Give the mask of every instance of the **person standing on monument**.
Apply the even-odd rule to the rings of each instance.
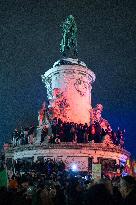
[[[42,126],[45,120],[46,114],[46,108],[45,101],[42,106],[42,107],[38,113],[39,114],[38,117],[39,126]]]

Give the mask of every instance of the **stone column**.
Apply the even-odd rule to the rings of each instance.
[[[47,87],[47,92],[48,98],[50,102],[50,107],[54,108],[53,109],[53,117],[61,118],[62,120],[68,122],[83,123],[90,123],[90,119],[91,99],[91,94],[92,84],[95,80],[95,74],[89,69],[86,66],[83,62],[80,62],[76,59],[63,59],[63,60],[56,62],[53,67],[47,71],[46,71],[44,75],[42,75],[42,80],[45,84],[46,89]]]

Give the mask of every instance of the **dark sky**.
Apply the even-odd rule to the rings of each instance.
[[[7,141],[15,127],[28,126],[33,123],[37,124],[37,112],[43,102],[46,98],[46,90],[40,76],[47,70],[52,67],[53,63],[61,57],[59,50],[59,46],[61,38],[60,25],[63,20],[70,14],[74,15],[78,28],[78,51],[80,60],[84,61],[96,74],[96,80],[93,85],[92,98],[93,107],[98,103],[103,104],[104,108],[103,117],[107,119],[111,124],[113,129],[116,129],[118,125],[122,128],[126,128],[126,146],[129,151],[136,155],[136,1],[134,0],[56,0],[1,0],[0,3],[0,140],[2,144],[5,138]]]

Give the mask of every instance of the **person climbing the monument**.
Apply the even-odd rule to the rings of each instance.
[[[48,135],[48,127],[49,126],[45,125],[42,130],[41,135],[41,143],[44,142],[45,139]]]
[[[39,126],[43,125],[44,121],[45,121],[46,113],[46,108],[45,101],[42,105],[42,107],[38,113],[39,114],[38,117]]]

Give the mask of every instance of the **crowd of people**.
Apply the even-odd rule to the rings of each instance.
[[[20,159],[14,160],[10,158],[7,158],[6,161],[6,165],[8,170],[14,170],[15,173],[35,172],[36,173],[49,175],[55,172],[60,172],[65,170],[69,170],[69,169],[73,170],[72,166],[69,166],[69,162],[68,164],[64,163],[62,159],[60,161],[60,159],[46,158],[42,156],[39,157],[38,156],[36,161],[35,162],[33,157],[27,158],[27,157]],[[109,173],[116,173],[118,169],[119,173],[122,173],[124,169],[125,172],[125,164],[116,164],[116,160],[108,159],[100,159],[99,163],[101,164],[101,171],[102,175],[107,176],[108,176]],[[91,174],[92,168],[92,159],[90,158],[88,158],[88,170]]]
[[[67,205],[132,205],[136,203],[136,182],[134,178],[130,176],[120,177],[113,178],[112,180],[107,178],[103,178],[99,180],[93,180],[90,174],[83,175],[79,173],[70,171],[68,172],[64,170],[64,164],[62,167],[61,161],[59,168],[55,168],[56,166],[54,162],[52,166],[48,166],[49,172],[36,172],[37,168],[35,169],[31,167],[31,171],[27,172],[26,170],[22,173],[17,169],[15,173],[11,176],[9,180],[8,187],[0,187],[0,204],[5,205]],[[43,164],[37,165],[42,169]],[[53,162],[48,161],[50,165]]]
[[[50,125],[51,126],[47,125],[42,126],[41,137],[41,143],[43,143],[46,138],[46,142],[51,143],[71,142],[76,143],[89,143],[87,142],[102,143],[104,140],[106,135],[109,135],[110,139],[110,142],[118,146],[118,145],[123,148],[124,148],[124,137],[125,129],[123,132],[118,126],[118,130],[115,132],[110,129],[104,129],[100,126],[99,122],[95,122],[92,124],[88,126],[88,124],[87,123],[83,124],[79,124],[72,122],[64,122],[60,119],[55,118],[51,121]],[[20,132],[16,129],[15,129],[12,135],[12,142],[13,146],[23,145],[28,144],[32,144],[35,142],[36,138],[36,127],[34,126],[29,127],[31,128],[24,128],[26,129],[21,128]],[[49,133],[49,129],[51,130],[50,135]]]
[[[33,124],[31,127],[22,128],[22,126],[20,130],[16,128],[13,132],[12,135],[11,143],[12,143],[14,147],[16,146],[29,144],[33,144],[34,142],[34,140],[36,132],[36,128]]]
[[[65,165],[63,161],[61,160],[57,160],[57,161],[53,159],[49,158],[45,159],[42,157],[41,157],[34,162],[35,161],[31,158],[32,159],[25,159],[23,160],[19,159],[15,161],[14,160],[13,166],[10,167],[14,168],[14,170],[16,173],[29,172],[29,173],[32,172],[43,174],[49,175],[53,173],[54,172],[60,172],[65,170]]]
[[[49,138],[49,142],[52,143],[68,142],[79,143],[86,143],[94,141],[94,143],[101,143],[103,142],[106,135],[108,135],[110,136],[110,140],[113,144],[118,145],[120,145],[123,149],[124,147],[124,132],[126,131],[123,131],[118,128],[117,132],[113,132],[113,131],[109,129],[105,130],[102,128],[98,122],[94,122],[94,123],[88,126],[88,124],[87,123],[83,124],[79,124],[72,122],[62,122],[61,119],[56,119],[56,118],[52,121],[51,126],[52,134]],[[42,131],[41,138],[41,142],[45,141],[44,140],[48,135],[48,130],[47,126],[45,126]]]

